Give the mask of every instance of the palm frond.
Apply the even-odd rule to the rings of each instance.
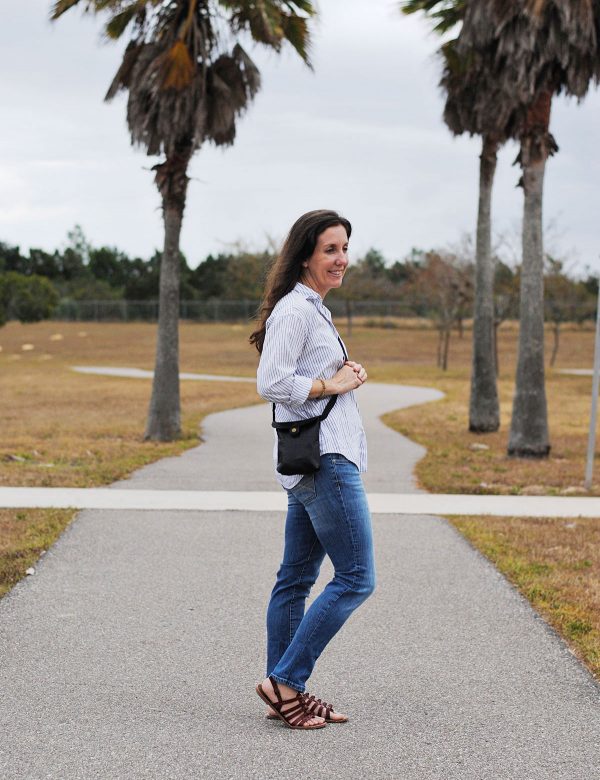
[[[295,15],[284,15],[282,18],[282,24],[283,36],[292,46],[308,66],[312,68],[309,56],[310,42],[310,38],[307,19],[303,17]]]
[[[119,68],[110,85],[105,99],[110,100],[121,90],[127,91],[127,122],[133,144],[143,146],[149,156],[165,154],[168,160],[180,157],[182,148],[191,154],[208,139],[218,145],[232,144],[235,137],[237,118],[246,110],[260,87],[260,72],[246,51],[237,43],[229,50],[220,26],[224,21],[233,34],[242,30],[249,32],[254,41],[278,50],[287,41],[308,64],[309,33],[308,19],[316,13],[312,0],[84,0],[88,11],[107,14],[106,36],[119,39],[129,29],[131,36]],[[81,0],[61,0],[59,11],[63,12]]]
[[[494,45],[497,78],[513,84],[523,99],[530,99],[545,85],[557,93],[562,91],[580,98],[586,93],[591,80],[598,71],[600,52],[595,29],[600,8],[597,0],[544,0],[543,5],[534,0],[516,3],[497,0],[492,3],[468,3],[461,35],[465,47],[475,47],[481,50]]]
[[[243,112],[260,87],[259,71],[241,46],[237,43],[231,55],[222,55],[217,59],[209,70],[207,84],[207,114],[206,137],[218,145],[229,145],[233,143],[236,129],[235,124],[236,116]]]
[[[292,13],[296,15],[300,12],[305,14],[309,17],[316,15],[316,10],[311,0],[286,0],[285,4]]]
[[[272,0],[257,0],[253,2],[238,2],[229,4],[238,7],[233,10],[232,21],[234,28],[240,30],[247,29],[255,41],[262,43],[278,50],[280,46],[283,35],[281,24],[281,13]]]
[[[132,71],[138,56],[142,49],[142,45],[135,41],[131,41],[127,46],[124,54],[122,62],[110,86],[104,99],[107,101],[111,100],[121,89],[128,89],[131,84]]]
[[[56,20],[63,14],[71,8],[78,4],[81,0],[56,0],[53,5],[50,16],[51,20]]]
[[[118,39],[124,32],[127,27],[137,14],[142,13],[145,5],[145,0],[139,0],[132,3],[127,7],[109,19],[108,23],[106,24],[105,31],[106,36],[111,39]]]
[[[400,0],[399,4],[401,12],[407,15],[422,12],[434,22],[433,30],[441,35],[451,30],[457,25],[461,23],[465,12],[465,4],[466,0]]]
[[[170,49],[160,56],[158,61],[162,79],[162,88],[167,89],[183,90],[190,85],[194,77],[195,69],[187,47],[182,41],[179,40],[174,43]]]

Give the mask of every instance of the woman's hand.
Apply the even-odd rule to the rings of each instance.
[[[367,375],[365,370],[360,364],[356,364],[349,360],[329,381],[334,385],[334,392],[338,394],[344,394],[353,390],[361,386],[366,381]]]
[[[358,377],[361,381],[361,384],[365,382],[368,376],[366,371],[361,364],[349,360],[345,362],[345,365],[350,366],[356,373]]]

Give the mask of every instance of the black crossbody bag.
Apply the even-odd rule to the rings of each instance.
[[[283,475],[312,474],[320,469],[320,448],[319,443],[320,423],[327,418],[337,400],[338,395],[332,395],[322,414],[318,416],[301,420],[285,422],[275,422],[275,404],[272,405],[273,415],[272,427],[276,429],[278,442],[277,455],[277,471]],[[338,340],[343,351],[345,362],[348,358],[343,345],[338,335]]]

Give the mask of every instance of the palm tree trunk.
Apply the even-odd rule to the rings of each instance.
[[[550,366],[553,367],[556,359],[559,348],[560,330],[561,322],[555,322],[553,326],[553,331],[554,339],[553,348],[550,360]]]
[[[491,248],[491,196],[497,158],[498,141],[489,136],[484,136],[480,161],[480,179],[478,217],[477,222],[475,295],[473,331],[473,350],[469,415],[469,430],[475,432],[486,432],[495,431],[499,428],[500,422],[494,355],[494,315],[493,292],[494,270]]]
[[[444,334],[443,346],[442,359],[442,369],[446,372],[448,364],[449,344],[452,324],[450,322],[446,327]]]
[[[188,178],[186,172],[191,154],[184,152],[169,157],[165,162],[154,167],[157,185],[162,196],[165,234],[160,270],[159,314],[155,366],[151,399],[144,438],[148,440],[171,441],[180,436],[179,342],[178,333],[179,315],[180,259],[179,242],[186,196]]]
[[[552,92],[544,91],[530,109],[526,128],[522,138],[519,159],[523,171],[522,184],[524,192],[523,249],[520,295],[520,321],[516,386],[507,454],[520,457],[546,457],[550,450],[547,417],[547,404],[545,390],[544,357],[543,241],[542,220],[543,185],[546,159],[557,147],[548,130]]]
[[[493,344],[494,362],[495,372],[497,377],[499,373],[498,343],[498,330],[500,323],[494,320],[493,331]]]

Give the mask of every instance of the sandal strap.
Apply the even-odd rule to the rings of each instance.
[[[319,717],[328,718],[332,712],[334,712],[333,706],[312,695],[304,694],[305,701],[309,711]]]
[[[302,713],[297,714],[289,718],[287,712],[281,714],[288,720],[291,725],[296,726],[301,726],[313,717],[310,713],[306,712],[306,710],[302,710]]]
[[[269,677],[275,694],[278,701],[271,702],[270,706],[274,709],[292,726],[302,726],[308,721],[312,719],[315,715],[307,708],[306,695],[298,691],[295,697],[287,699],[283,699],[277,682],[273,677]],[[287,707],[284,711],[283,707],[287,705],[294,705]]]
[[[283,699],[277,682],[273,677],[269,676],[269,679],[273,687],[273,689],[278,701],[278,703],[283,703]]]

